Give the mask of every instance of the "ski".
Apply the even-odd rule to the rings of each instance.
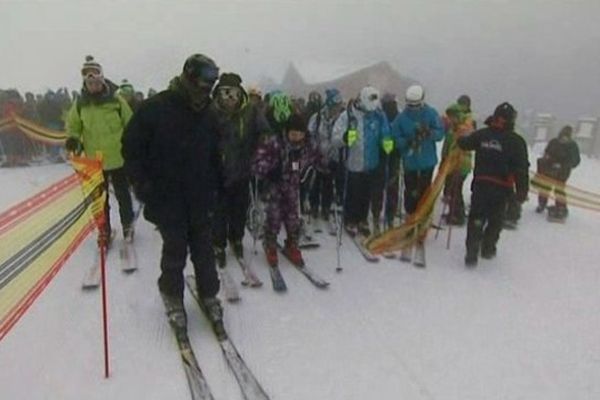
[[[164,296],[163,300],[166,310],[168,319],[176,340],[181,358],[192,400],[214,400],[207,382],[199,366],[195,355],[191,346],[187,332],[187,324],[175,318]]]
[[[90,290],[98,288],[100,286],[101,276],[100,254],[100,250],[97,246],[96,248],[93,262],[90,266],[88,270],[86,270],[82,283],[82,290]],[[112,248],[111,243],[105,248],[105,259],[107,259],[109,251]],[[116,235],[116,231],[113,228],[111,235],[112,238]]]
[[[371,253],[364,245],[364,237],[358,234],[355,235],[350,237],[364,258],[369,262],[378,262],[380,258],[376,256]]]
[[[218,340],[223,354],[229,367],[233,373],[238,383],[244,399],[247,400],[269,400],[269,397],[258,381],[251,370],[247,365],[232,341],[227,334],[227,338],[223,340]],[[195,281],[193,276],[186,276],[186,283],[188,288],[197,302],[201,309],[199,296],[196,287]]]
[[[323,279],[311,269],[307,267],[305,263],[299,264],[294,263],[287,255],[284,251],[283,247],[278,243],[277,245],[280,251],[289,262],[299,271],[312,283],[317,287],[323,289],[328,287],[330,283]]]
[[[306,250],[315,249],[320,247],[320,243],[317,242],[311,239],[309,240],[306,238],[301,238],[298,244],[298,248]]]
[[[413,256],[413,250],[412,245],[406,247],[401,250],[400,258],[400,261],[408,263],[412,262]]]
[[[259,279],[251,268],[249,264],[247,264],[244,258],[240,257],[235,257],[242,270],[244,276],[244,280],[240,283],[244,286],[249,286],[255,288],[261,287],[264,283]]]
[[[217,268],[222,290],[224,294],[226,300],[230,302],[237,302],[241,300],[240,294],[234,281],[228,270],[224,267],[222,268]]]
[[[96,249],[93,262],[85,273],[82,284],[82,289],[87,290],[95,289],[100,286],[101,274],[100,257],[100,253],[99,249]]]
[[[278,266],[268,266],[272,283],[273,290],[277,292],[283,292],[287,291],[287,286]]]
[[[425,253],[425,249],[423,244],[416,244],[415,249],[413,260],[413,265],[416,267],[421,268],[425,268],[426,266]]]
[[[134,247],[132,243],[125,240],[123,240],[120,247],[119,252],[119,258],[120,262],[121,270],[126,273],[131,273],[137,270],[138,267],[137,262],[137,254]]]
[[[393,260],[398,258],[399,256],[397,252],[386,252],[382,253],[382,256],[387,259]]]

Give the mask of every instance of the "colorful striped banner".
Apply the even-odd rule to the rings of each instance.
[[[98,223],[102,223],[104,198],[102,167],[101,161],[73,158],[73,165],[77,172],[52,185],[43,191],[0,214],[0,241],[3,245],[0,249],[0,340],[6,335],[54,277],[69,257]]]

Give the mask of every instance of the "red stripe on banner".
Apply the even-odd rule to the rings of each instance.
[[[42,207],[44,204],[49,202],[73,187],[77,186],[79,183],[78,175],[74,173],[42,191],[30,198],[25,200],[9,209],[0,215],[0,234],[2,234],[10,228],[9,224],[16,222],[16,220],[25,216]]]
[[[8,314],[10,316],[0,323],[0,342],[10,330],[26,312],[60,270],[66,261],[94,228],[93,222],[89,221],[81,231],[55,262],[52,266],[27,293],[21,302],[17,303]]]

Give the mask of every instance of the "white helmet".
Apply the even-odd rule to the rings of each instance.
[[[411,85],[407,90],[405,95],[405,99],[407,106],[419,106],[423,104],[425,95],[423,87],[420,85]]]
[[[373,111],[381,107],[380,100],[380,95],[379,91],[375,88],[371,86],[367,86],[362,89],[360,93],[360,104],[364,110],[369,111]]]

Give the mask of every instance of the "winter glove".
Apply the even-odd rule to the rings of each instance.
[[[393,139],[383,139],[382,142],[382,146],[384,153],[388,155],[393,151],[394,147],[394,143]]]
[[[421,141],[430,137],[431,133],[430,129],[426,126],[418,125],[416,129],[416,133],[415,134],[419,141]]]
[[[82,151],[83,150],[81,142],[77,138],[71,137],[70,137],[66,139],[65,143],[65,147],[68,152],[73,153],[77,155],[79,155]]]
[[[275,167],[268,172],[266,176],[266,179],[273,183],[275,183],[279,182],[282,178],[283,173],[281,164],[279,162]]]
[[[350,129],[344,133],[343,141],[348,147],[352,147],[358,139],[358,131],[355,129]]]

